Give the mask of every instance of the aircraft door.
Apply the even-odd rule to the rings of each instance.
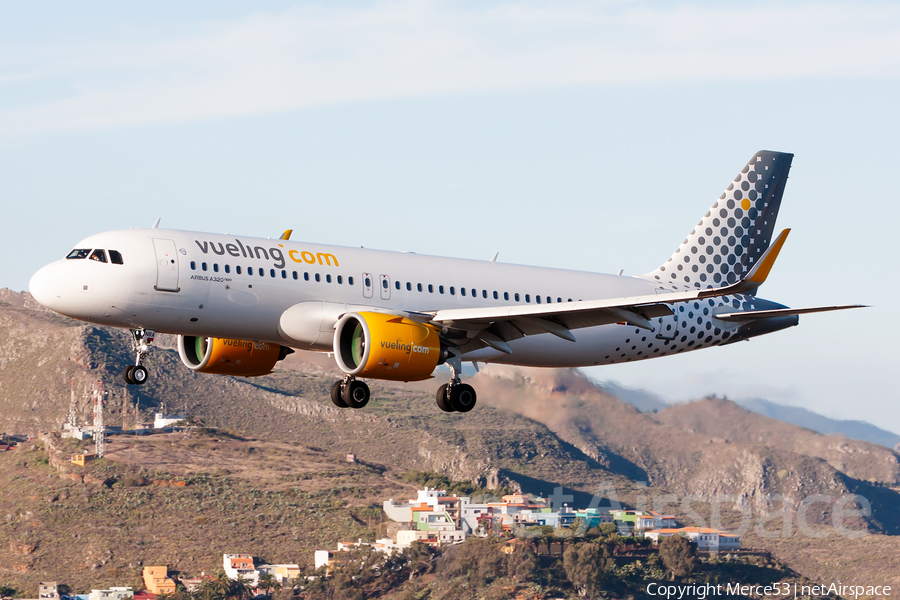
[[[389,300],[391,295],[390,282],[389,276],[382,274],[380,277],[380,292],[382,300]]]
[[[161,291],[179,292],[179,269],[176,246],[174,241],[170,239],[166,239],[152,238],[155,252],[157,267],[157,282],[153,289]]]
[[[362,276],[363,290],[363,294],[365,298],[373,298],[373,284],[372,275],[368,273],[363,273]]]

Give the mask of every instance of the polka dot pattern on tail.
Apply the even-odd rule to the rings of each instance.
[[[712,288],[724,282],[733,283],[744,277],[769,246],[772,239],[777,215],[793,158],[792,154],[761,151],[754,155],[666,263],[644,276],[665,287],[674,289],[693,288]],[[691,256],[711,257],[717,266],[714,270],[683,267]]]

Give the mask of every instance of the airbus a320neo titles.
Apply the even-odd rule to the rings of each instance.
[[[476,392],[460,379],[463,361],[549,367],[602,365],[654,358],[736,342],[796,325],[800,314],[849,308],[859,305],[792,309],[757,296],[790,230],[772,237],[793,154],[759,151],[748,162],[668,260],[647,274],[632,277],[498,263],[440,257],[290,241],[290,229],[276,240],[162,229],[132,229],[96,234],[81,241],[65,257],[40,269],[30,280],[30,291],[39,303],[65,316],[131,330],[136,361],[123,372],[127,384],[145,384],[149,374],[142,362],[157,332],[177,334],[181,362],[195,372],[249,377],[268,374],[293,348],[331,353],[345,377],[335,382],[330,396],[337,407],[362,408],[370,398],[369,388],[360,378],[407,381],[430,379],[437,365],[448,365],[451,379],[438,388],[435,401],[442,411],[468,412],[476,405]]]

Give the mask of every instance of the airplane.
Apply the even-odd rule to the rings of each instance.
[[[65,257],[40,269],[30,280],[29,291],[38,302],[59,314],[98,324],[130,329],[136,360],[122,374],[127,384],[143,385],[150,375],[143,362],[158,331],[177,335],[178,352],[184,365],[195,372],[248,377],[266,375],[294,349],[331,353],[344,376],[332,385],[331,400],[340,408],[361,408],[369,402],[370,390],[362,379],[416,381],[432,378],[437,365],[449,366],[450,380],[436,391],[436,405],[444,412],[468,412],[476,405],[476,390],[461,381],[462,362],[549,367],[579,367],[630,362],[734,343],[797,325],[801,314],[861,307],[857,305],[790,308],[755,295],[766,280],[790,230],[771,239],[793,156],[785,152],[757,151],[662,266],[637,277],[499,263],[496,255],[484,261],[296,242],[288,229],[278,240],[164,229],[154,227],[100,233],[80,241]]]

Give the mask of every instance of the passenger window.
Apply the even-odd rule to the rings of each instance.
[[[90,256],[90,259],[99,262],[106,263],[107,261],[106,254],[104,250],[100,249],[95,249]]]
[[[382,286],[384,289],[388,289],[389,285],[387,279],[383,279],[382,282]]]
[[[68,259],[83,259],[87,258],[90,253],[90,249],[74,249],[65,257]]]
[[[504,292],[504,300],[507,301],[509,300],[509,296],[508,292]]]
[[[282,270],[281,273],[282,278],[285,279],[287,278],[287,274],[286,270]]]
[[[549,303],[547,304],[552,303],[552,298],[548,296],[547,298],[546,296],[546,302]]]
[[[110,260],[113,264],[117,264],[121,265],[125,263],[123,263],[123,258],[120,252],[114,250],[110,250],[109,253]]]
[[[401,289],[401,285],[399,281],[395,281],[395,288],[396,290],[400,290]]]
[[[538,294],[536,297],[536,301],[539,305],[541,302],[541,298]]]
[[[331,283],[332,282],[332,278],[330,274],[326,274],[326,281],[327,283]]]
[[[274,269],[270,269],[270,275],[272,278],[276,277],[276,274]]]
[[[421,283],[418,283],[417,286],[417,290],[418,292],[422,292],[423,291],[423,287]]]
[[[444,294],[444,287],[443,285],[439,285],[439,292],[440,294]]]
[[[557,300],[558,303],[561,303],[562,301],[562,299],[558,297]]]
[[[304,279],[305,281],[309,281],[310,279],[309,274],[310,273],[306,272],[304,274]]]
[[[292,276],[294,280],[298,280],[298,273],[297,271],[293,271],[292,274]]]
[[[201,262],[201,268],[203,271],[207,271],[207,263],[203,262],[202,264]]]
[[[428,289],[429,293],[433,293],[433,286],[432,284],[428,284]]]
[[[526,293],[525,298],[526,303],[530,303],[530,295]]]
[[[411,291],[412,289],[411,283],[407,281],[406,286],[407,291]]]
[[[499,292],[495,291],[493,293],[493,299],[497,300],[498,299],[499,299],[498,293]]]
[[[230,265],[226,264],[224,267],[225,274],[226,273],[230,273]]]
[[[365,283],[365,287],[369,288],[370,286],[371,288],[371,281],[369,277],[366,277],[364,281]]]
[[[214,272],[218,272],[219,271],[219,267],[217,263],[214,263],[213,266],[213,270]]]
[[[472,290],[471,288],[471,296],[473,297],[477,297],[477,290],[473,288]]]
[[[317,272],[316,274],[316,282],[319,283],[322,281],[322,277]]]
[[[461,288],[460,291],[461,296],[466,296],[466,290],[465,288]]]
[[[242,269],[241,266],[236,266],[236,274],[240,275],[242,273]]]
[[[191,261],[190,264],[191,271],[192,270],[196,270],[196,265],[195,261]]]
[[[519,293],[515,293],[514,296],[515,301],[518,302],[520,301],[520,297]]]
[[[482,295],[485,300],[488,296],[488,294],[487,290],[482,290]]]
[[[569,297],[567,301],[569,302],[572,302],[572,299],[570,298]]]
[[[454,286],[449,287],[450,295],[455,295],[455,290]]]
[[[354,278],[351,276],[349,276],[348,279],[348,285],[351,285],[351,287],[354,283]]]
[[[343,279],[341,275],[338,275],[337,278],[337,283],[339,284],[343,284]]]

